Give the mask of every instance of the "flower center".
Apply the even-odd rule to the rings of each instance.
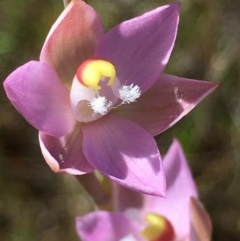
[[[152,241],[173,241],[175,237],[175,235],[174,230],[172,225],[168,219],[158,214],[154,213],[148,213],[145,219],[149,224],[142,230],[142,234],[147,240]]]
[[[141,91],[138,85],[131,84],[129,85],[122,85],[116,74],[116,70],[113,64],[108,61],[101,59],[88,59],[81,64],[78,68],[75,76],[73,82],[70,95],[72,108],[75,115],[77,119],[81,122],[89,122],[97,119],[108,113],[112,108],[116,108],[124,104],[128,104],[136,101],[136,99],[140,97]]]
[[[116,77],[116,71],[114,65],[109,62],[105,60],[99,59],[91,59],[84,61],[79,67],[76,74],[78,81],[87,87],[89,87],[95,90],[99,90],[102,88],[99,84],[100,80],[104,80],[101,78],[106,77],[110,78],[109,79],[107,86],[111,86],[114,82]]]

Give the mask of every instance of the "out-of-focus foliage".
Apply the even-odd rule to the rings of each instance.
[[[156,138],[162,153],[166,151],[170,144],[173,137],[179,138],[185,150],[198,186],[201,199],[212,217],[214,229],[213,241],[240,240],[240,85],[240,17],[239,13],[240,1],[210,0],[182,0],[180,24],[178,36],[172,56],[165,72],[185,77],[215,81],[222,81],[223,85],[216,92],[212,94],[175,126]],[[91,200],[73,177],[59,174],[52,173],[45,163],[38,146],[37,132],[18,114],[7,99],[3,90],[0,89],[1,110],[0,129],[0,239],[4,241],[24,241],[28,240],[45,241],[78,240],[74,226],[74,216],[83,214],[91,209]],[[38,58],[43,43],[51,25],[63,9],[63,4],[61,0],[51,0],[47,1],[37,0],[2,0],[0,4],[0,78],[2,82],[10,72],[27,61]],[[106,31],[121,21],[141,14],[156,7],[171,2],[164,0],[150,0],[146,1],[134,0],[88,0],[89,4],[93,6],[99,14],[104,24]]]

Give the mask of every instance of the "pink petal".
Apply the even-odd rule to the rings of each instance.
[[[83,151],[88,161],[97,169],[106,175],[111,179],[122,185],[137,191],[154,195],[164,196],[165,187],[165,180],[162,168],[161,158],[155,140],[143,129],[136,124],[130,121],[121,119],[115,116],[109,114],[100,119],[91,123],[83,124]]]
[[[128,236],[134,237],[132,240],[136,240],[140,241],[143,240],[138,233],[139,228],[136,222],[126,217],[123,213],[117,212],[112,212],[114,213],[103,211],[96,211],[76,218],[76,229],[78,234],[82,241],[118,241]]]
[[[115,65],[117,71],[117,75],[121,83],[124,84],[129,85],[133,83],[140,86],[142,92],[144,92],[153,85],[161,73],[168,61],[175,41],[179,17],[179,3],[172,3],[172,4],[160,7],[139,17],[129,20],[118,25],[108,32],[101,40],[97,46],[95,54],[95,57],[100,58],[107,59]]]
[[[209,94],[219,87],[221,83],[194,80],[163,74],[157,82],[145,93],[136,102],[129,105],[123,105],[115,110],[114,113],[121,117],[132,120],[137,123],[154,136],[162,132],[172,126],[188,113],[202,100]]]
[[[190,205],[190,209],[191,229],[191,240],[194,241],[210,241],[211,239],[212,226],[210,218],[208,214],[202,205],[197,199],[193,198],[191,198]]]
[[[69,92],[61,82],[55,71],[49,65],[36,61],[31,61],[15,70],[15,71],[8,76],[4,83],[4,87],[8,97],[14,106],[27,121],[37,129],[50,135],[61,137],[72,129],[75,123],[75,118],[73,117],[70,105],[70,101]]]
[[[160,214],[168,218],[173,225],[177,238],[176,240],[181,240],[190,234],[190,230],[189,207],[190,197],[197,197],[197,193],[195,184],[190,171],[182,149],[179,143],[175,140],[168,151],[163,161],[163,165],[166,176],[167,189],[166,198],[167,199],[157,198],[149,195],[145,195],[145,212],[155,212]]]
[[[39,135],[39,140],[42,153],[47,163],[54,172],[64,172],[69,174],[78,175],[84,174],[92,171],[95,169],[91,165],[86,159],[82,151],[82,146],[81,148],[82,140],[82,133],[80,123],[74,129],[74,130],[67,135],[59,138],[48,135],[40,132]]]
[[[73,0],[67,7],[59,17],[49,32],[41,53],[40,60],[53,66],[59,75],[62,81],[71,84],[77,69],[80,64],[86,59],[93,56],[95,46],[99,39],[103,34],[103,28],[98,16],[92,8],[83,1],[79,0]]]

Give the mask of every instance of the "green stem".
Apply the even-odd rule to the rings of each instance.
[[[63,0],[64,7],[66,8],[71,1],[72,0]],[[87,3],[89,2],[86,0],[82,0]]]
[[[79,182],[85,189],[90,195],[92,197],[98,208],[103,209],[108,209],[108,208],[110,204],[110,198],[109,196],[102,187],[95,175],[94,172],[88,174],[77,176],[76,177]]]
[[[69,1],[67,0],[63,0],[64,7],[66,8],[69,3]]]

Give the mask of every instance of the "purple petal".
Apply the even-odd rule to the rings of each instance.
[[[82,140],[82,133],[80,123],[67,135],[59,138],[48,135],[40,132],[39,135],[39,140],[42,153],[47,163],[54,172],[63,172],[74,175],[83,174],[93,171],[95,169],[91,165],[86,159],[82,151],[82,146],[81,148]]]
[[[189,211],[190,197],[197,197],[197,193],[195,184],[190,171],[182,149],[179,143],[175,140],[164,158],[163,163],[164,170],[166,175],[167,191],[166,195],[166,199],[158,198],[152,196],[146,195],[145,198],[145,212],[155,212],[160,214],[164,216],[169,219],[173,226],[175,230],[177,236],[177,240],[184,240],[183,238],[190,234],[190,226]]]
[[[56,136],[60,137],[69,132],[73,127],[75,123],[75,118],[73,117],[70,105],[70,93],[61,82],[55,71],[49,65],[35,61],[31,61],[15,70],[15,71],[8,76],[4,83],[4,87],[8,97],[14,106],[27,121],[37,129],[50,135]]]
[[[190,209],[191,229],[191,240],[194,241],[209,241],[211,240],[212,226],[210,218],[208,214],[202,205],[197,199],[193,198],[191,198],[190,205]]]
[[[81,217],[76,217],[76,229],[78,234],[82,241],[118,241],[126,237],[131,236],[134,240],[143,241],[142,237],[138,233],[139,228],[137,224],[134,220],[131,220],[124,215],[124,213],[116,212],[111,213],[104,211],[96,211],[85,215]]]
[[[129,85],[133,83],[140,86],[142,92],[144,92],[153,85],[161,73],[167,63],[174,45],[176,36],[179,17],[179,3],[172,3],[172,4],[160,7],[139,17],[130,20],[122,23],[115,27],[106,34],[104,36],[96,47],[95,57],[106,59],[114,64],[116,68],[118,77],[121,83],[124,84]]]
[[[154,195],[164,196],[165,186],[165,180],[162,165],[161,158],[155,141],[150,134],[136,124],[130,121],[121,119],[115,116],[109,114],[100,119],[91,123],[83,124],[83,151],[88,161],[97,169],[106,175],[111,179],[122,185],[137,191]]]
[[[188,113],[202,100],[209,94],[219,87],[221,83],[194,80],[163,74],[157,82],[142,96],[136,102],[129,105],[123,105],[115,110],[114,113],[121,117],[132,120],[137,123],[154,136],[162,132],[172,126]]]
[[[94,50],[96,44],[103,34],[103,28],[99,17],[93,9],[83,1],[79,0],[73,0],[67,7],[59,17],[49,32],[41,53],[40,60],[53,66],[56,70],[62,81],[71,84],[78,67],[84,60],[93,56]]]

